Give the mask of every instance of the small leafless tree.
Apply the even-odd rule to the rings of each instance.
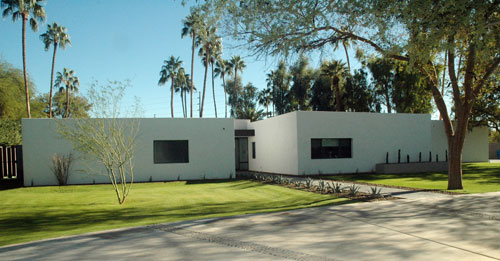
[[[124,204],[132,186],[134,177],[133,170],[133,161],[139,127],[139,123],[138,119],[132,118],[120,118],[120,102],[128,83],[115,82],[110,82],[104,86],[99,86],[97,82],[91,86],[88,97],[93,105],[93,116],[97,118],[79,119],[59,119],[58,130],[59,134],[72,143],[74,149],[80,152],[92,162],[96,161],[102,164],[108,177],[115,191],[119,204]],[[135,109],[136,115],[139,110]]]

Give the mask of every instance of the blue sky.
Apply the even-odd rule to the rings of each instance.
[[[58,50],[55,71],[61,71],[65,67],[73,69],[81,81],[80,92],[85,95],[90,84],[95,80],[103,83],[108,80],[131,80],[132,88],[127,91],[124,106],[132,105],[134,95],[140,98],[146,117],[170,117],[170,100],[169,83],[165,86],[158,86],[159,72],[164,60],[173,55],[184,61],[183,65],[189,73],[191,54],[191,41],[189,37],[181,39],[182,20],[189,12],[189,7],[194,1],[189,2],[183,7],[180,1],[150,0],[144,1],[90,0],[82,1],[68,0],[66,1],[48,1],[45,5],[47,20],[45,24],[41,24],[38,32],[27,31],[27,61],[28,71],[39,93],[49,91],[52,50],[46,51],[38,36],[45,32],[48,24],[55,22],[68,28],[73,46]],[[270,57],[265,60],[258,61],[253,57],[249,57],[246,49],[230,49],[231,39],[223,39],[225,60],[237,53],[243,57],[247,64],[242,76],[244,84],[250,82],[260,89],[266,87],[265,76],[275,65],[277,59]],[[15,67],[22,68],[21,47],[21,21],[14,22],[9,18],[5,18],[0,21],[0,32],[2,36],[0,43],[0,56]],[[198,56],[195,56],[194,77],[195,86],[201,91],[203,86],[204,69]],[[223,118],[224,96],[221,80],[217,78],[215,82],[218,116]],[[215,117],[210,81],[208,79],[204,113],[204,117]],[[174,111],[176,117],[182,117],[180,96],[176,95],[174,99]],[[324,59],[344,59],[343,50],[324,54]],[[312,60],[312,66],[318,67],[319,61],[317,54]],[[194,95],[195,106],[199,95]]]

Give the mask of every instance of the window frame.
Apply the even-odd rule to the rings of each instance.
[[[311,152],[310,156],[312,160],[321,159],[353,159],[353,143],[352,138],[311,138],[310,141],[311,148]],[[323,140],[337,140],[338,144],[336,147],[328,146],[323,146]],[[337,150],[336,154],[339,157],[334,157],[333,155],[329,156],[331,157],[325,156],[328,150],[324,148],[337,148],[334,150]],[[314,142],[319,142],[320,146],[314,149]],[[344,142],[349,141],[349,146],[345,146],[341,146],[341,143],[346,143]],[[349,147],[348,154],[341,148],[345,148]],[[319,149],[319,156],[318,151],[314,151]],[[329,149],[330,151],[333,149]]]
[[[189,140],[154,140],[153,143],[153,163],[156,164],[176,164],[189,163]],[[157,160],[156,148],[157,144],[163,143],[167,143],[170,142],[185,142],[187,156],[185,157],[186,161],[160,161],[158,158]]]

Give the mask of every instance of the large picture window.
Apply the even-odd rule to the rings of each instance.
[[[163,163],[189,163],[189,151],[188,140],[154,140],[154,164]]]
[[[329,138],[327,139],[311,139],[311,159],[319,159],[340,158],[351,158],[352,148],[352,139],[348,138],[334,139]]]

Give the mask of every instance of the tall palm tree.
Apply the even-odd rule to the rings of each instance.
[[[79,79],[79,78],[74,75],[74,71],[67,68],[63,68],[63,72],[57,72],[57,74],[55,82],[55,86],[59,88],[59,92],[66,92],[66,108],[65,117],[69,119],[70,107],[70,91],[73,91],[78,92],[78,88],[80,84]]]
[[[42,5],[46,0],[1,0],[0,5],[0,9],[4,9],[2,15],[4,18],[12,14],[12,21],[14,22],[19,19],[22,19],[22,51],[23,65],[24,79],[26,102],[27,116],[31,119],[30,106],[30,99],[27,73],[26,64],[26,23],[29,21],[30,26],[33,31],[38,31],[38,22],[44,22],[46,17],[45,11]]]
[[[246,68],[246,64],[245,64],[244,60],[242,60],[240,56],[236,55],[229,60],[228,66],[233,72],[234,70],[234,83],[236,87],[237,81],[237,77],[238,71],[241,72]],[[236,89],[238,88],[232,88],[234,89],[234,93],[233,94],[236,99]],[[235,105],[236,104],[232,104],[232,107]],[[233,108],[233,109],[237,109],[235,108]]]
[[[214,82],[214,65],[216,61],[218,61],[222,54],[222,39],[218,36],[214,34],[211,41],[212,43],[212,49],[211,54],[212,54],[209,60],[211,67],[212,88],[213,100],[214,103],[215,117],[218,118],[217,111]]]
[[[188,35],[192,38],[192,45],[191,74],[189,75],[194,76],[194,64],[195,48],[199,45],[199,41],[196,40],[198,32],[201,28],[201,17],[198,10],[193,9],[189,15],[183,20],[183,26],[181,34],[181,38],[182,38]],[[190,103],[190,117],[193,118],[193,97],[194,89],[193,77],[191,77],[190,82],[191,89],[190,94],[191,92]]]
[[[61,26],[54,22],[52,26],[49,24],[46,32],[40,35],[40,38],[43,42],[45,46],[45,51],[48,51],[50,44],[54,46],[52,63],[51,76],[50,86],[49,103],[49,118],[52,118],[52,109],[53,87],[53,82],[55,62],[57,47],[65,49],[66,45],[71,45],[70,36],[66,33],[67,29],[65,27]]]
[[[340,92],[340,82],[344,77],[347,73],[347,69],[344,63],[336,60],[332,60],[334,61],[328,63],[324,63],[321,68],[321,74],[331,78],[331,88],[335,95],[336,111],[342,111]]]
[[[214,55],[217,51],[220,41],[220,37],[218,37],[216,33],[217,29],[213,26],[205,26],[204,30],[200,31],[200,40],[201,46],[199,50],[199,55],[202,59],[202,62],[205,68],[204,81],[202,97],[200,113],[200,117],[203,117],[204,103],[205,99],[206,87],[206,83],[208,71],[208,66],[213,65],[214,59]],[[215,108],[215,115],[217,115],[216,107]],[[214,102],[214,107],[216,105]],[[213,72],[212,75],[213,78]]]
[[[160,72],[160,78],[158,84],[159,86],[164,85],[170,78],[171,82],[171,117],[174,118],[174,109],[173,104],[175,88],[175,80],[178,74],[179,69],[181,68],[182,62],[179,58],[180,57],[175,58],[174,56],[171,56],[169,60],[165,60]]]
[[[225,76],[228,72],[230,74],[232,69],[227,66],[228,62],[219,57],[216,62],[214,72],[215,72],[215,76],[222,78],[224,91],[225,97],[225,118],[227,118],[227,93],[225,80]]]
[[[186,113],[184,101],[185,89],[186,81],[186,77],[185,70],[182,66],[178,71],[178,73],[175,80],[175,91],[176,93],[179,92],[181,97],[181,103],[182,107],[183,117],[186,118]]]

